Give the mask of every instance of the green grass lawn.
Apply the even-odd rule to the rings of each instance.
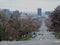
[[[53,33],[57,39],[60,39],[60,33],[55,32]]]
[[[21,41],[25,41],[30,39],[31,37],[32,39],[32,35],[27,35],[27,36],[20,39]]]

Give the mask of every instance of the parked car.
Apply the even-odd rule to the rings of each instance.
[[[32,35],[32,38],[35,38],[36,36],[37,35]]]

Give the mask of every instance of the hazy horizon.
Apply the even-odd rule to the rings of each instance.
[[[56,8],[59,4],[60,6],[60,0],[0,0],[0,8],[4,9],[7,8],[5,9],[15,10],[19,10],[25,12],[36,12],[37,10],[37,8],[42,8],[43,13],[45,11],[51,11],[55,9],[53,8]]]

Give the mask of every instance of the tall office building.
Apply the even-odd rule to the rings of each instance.
[[[39,7],[37,12],[39,16],[40,15],[41,17],[42,13],[42,9],[40,8]]]

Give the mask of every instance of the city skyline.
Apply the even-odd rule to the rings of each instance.
[[[42,8],[43,13],[45,11],[50,11],[54,10],[54,8],[58,6],[59,4],[60,6],[60,0],[0,0],[0,8],[4,9],[7,8],[5,9],[15,10],[19,10],[25,12],[37,12],[37,8]]]

